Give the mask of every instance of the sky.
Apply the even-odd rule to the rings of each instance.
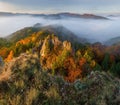
[[[82,13],[119,13],[120,11],[120,0],[0,0],[0,12],[6,12],[23,13],[54,13],[65,12]]]

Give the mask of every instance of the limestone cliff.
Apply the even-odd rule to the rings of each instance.
[[[46,68],[49,69],[53,68],[52,67],[53,62],[57,61],[56,60],[56,56],[57,57],[62,54],[60,53],[63,52],[65,50],[71,52],[72,52],[72,47],[71,43],[67,41],[63,41],[63,42],[59,40],[57,36],[51,35],[50,35],[46,37],[43,42],[42,46],[40,50],[40,55],[41,59],[40,57],[41,63],[41,65]]]

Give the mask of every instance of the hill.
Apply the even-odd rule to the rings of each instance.
[[[105,44],[110,46],[111,45],[116,45],[120,44],[120,37],[116,37],[114,38],[113,38],[105,42]]]
[[[119,79],[112,76],[108,73],[95,71],[90,73],[87,77],[81,80],[76,80],[75,82],[71,83],[64,81],[62,77],[58,76],[53,76],[47,72],[43,70],[42,69],[39,63],[38,55],[34,54],[25,54],[25,53],[14,59],[13,60],[5,65],[0,74],[0,104],[5,105],[3,104],[12,105],[41,105],[47,105],[45,104],[54,105],[67,105],[65,104],[72,105],[84,105],[86,104],[91,105],[95,104],[96,105],[119,105],[120,101],[120,81]]]
[[[36,24],[32,27],[27,27],[20,30],[16,32],[15,32],[7,37],[5,38],[9,41],[12,42],[16,42],[33,34],[34,33],[39,32],[39,33],[41,32],[45,34],[53,34],[57,36],[62,40],[67,40],[71,42],[72,42],[87,43],[87,39],[78,37],[72,32],[66,28],[60,25],[56,25],[58,24],[54,25],[42,26],[42,25],[38,23]]]
[[[11,61],[14,57],[18,57],[21,53],[26,53],[24,52],[31,53],[37,53],[37,54],[40,58],[41,67],[49,71],[53,74],[59,74],[63,76],[66,80],[71,82],[77,79],[77,78],[81,78],[85,76],[93,70],[101,70],[108,71],[115,75],[116,76],[120,77],[119,63],[119,47],[111,46],[110,47],[102,45],[101,43],[89,44],[84,44],[86,40],[76,37],[72,32],[65,28],[61,26],[57,25],[41,26],[40,24],[36,24],[32,27],[28,27],[23,29],[16,32],[12,35],[8,36],[7,39],[9,43],[5,45],[7,46],[2,46],[0,49],[0,56],[5,60],[3,61],[7,62]],[[114,51],[110,49],[115,49]],[[2,40],[1,43],[3,42]],[[59,71],[57,70],[60,69]]]
[[[22,39],[27,37],[35,32],[38,32],[39,30],[39,29],[35,27],[36,28],[32,27],[26,27],[22,29],[17,31],[6,37],[7,40],[14,43]]]
[[[115,51],[119,51],[119,47],[108,46],[110,47],[104,45],[100,43],[88,44],[84,44],[84,40],[75,36],[72,32],[62,26],[56,25],[43,26],[38,23],[32,27],[28,27],[18,31],[9,36],[5,39],[0,38],[0,46],[1,44],[0,51],[0,104],[3,105],[35,105],[67,105],[65,104],[72,105],[119,105],[120,101],[120,55],[115,53],[112,49],[115,48]]]

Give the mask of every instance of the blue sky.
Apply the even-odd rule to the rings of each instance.
[[[83,13],[119,13],[120,11],[120,0],[0,0],[0,11],[7,12],[17,12],[34,13],[51,13],[66,12]]]

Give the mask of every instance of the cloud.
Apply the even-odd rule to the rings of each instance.
[[[42,12],[40,11],[46,12],[46,11],[50,12],[54,12],[56,11],[61,12],[65,11],[82,12],[99,12],[116,11],[120,11],[120,0],[98,0],[100,1],[96,0],[0,0],[0,2],[2,2],[12,5],[14,5],[15,9],[17,10],[15,11],[31,11]]]

